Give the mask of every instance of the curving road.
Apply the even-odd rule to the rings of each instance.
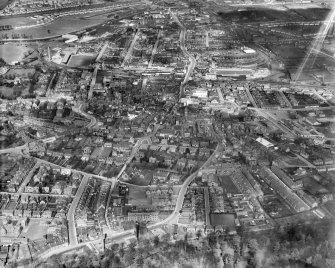
[[[179,192],[175,208],[173,212],[169,217],[162,221],[149,225],[148,228],[150,230],[161,227],[162,225],[169,224],[178,223],[179,216],[179,212],[182,208],[186,192],[188,187],[191,183],[196,177],[199,171],[207,167],[208,164],[215,158],[217,153],[222,147],[222,145],[218,144],[214,152],[208,159],[201,167],[200,169],[190,175],[184,182]],[[41,263],[51,256],[55,255],[74,250],[89,244],[92,243],[102,242],[102,238],[78,244],[63,245],[65,247],[56,247],[49,251],[42,253],[35,262],[34,265]],[[124,240],[131,237],[135,237],[134,230],[128,230],[115,234],[108,235],[108,239],[109,238],[115,241]]]
[[[84,111],[84,103],[80,103],[78,107],[77,105],[72,107],[72,110],[77,113],[90,120],[90,121],[86,126],[86,128],[91,128],[95,126],[97,122],[97,119],[93,116],[89,114]]]
[[[186,192],[188,187],[191,183],[197,176],[199,172],[200,171],[208,166],[211,162],[216,156],[217,152],[221,150],[222,149],[222,145],[218,144],[215,150],[212,154],[207,160],[200,168],[200,169],[191,174],[184,182],[181,187],[180,191],[179,191],[177,200],[174,211],[173,212],[169,217],[162,221],[157,223],[151,224],[153,225],[148,226],[149,229],[153,229],[159,227],[160,225],[167,224],[174,224],[178,223],[179,215],[179,213],[182,208]]]

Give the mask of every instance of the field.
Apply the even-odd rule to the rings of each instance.
[[[48,227],[43,220],[37,219],[30,219],[30,221],[27,229],[24,229],[20,236],[23,237],[29,238],[31,240],[35,240],[43,238],[43,237],[47,232]]]
[[[90,17],[87,18],[87,14],[74,15],[61,17],[54,21],[40,26],[33,27],[22,29],[18,29],[10,31],[4,31],[10,39],[12,34],[16,34],[20,35],[20,36],[24,34],[29,37],[36,38],[50,38],[60,36],[64,34],[69,33],[75,32],[104,22],[107,18],[108,13],[100,12],[95,13],[89,13],[91,14],[95,14],[100,16]],[[9,24],[3,19],[2,24],[7,25],[5,24]]]
[[[288,216],[292,215],[292,213],[290,209],[285,203],[285,202],[280,199],[279,197],[275,196],[268,196],[263,199],[261,203],[263,208],[271,217],[275,218],[279,218]]]
[[[324,194],[329,192],[321,185],[315,180],[313,178],[309,177],[304,177],[303,180],[304,190],[305,190],[313,195]]]
[[[230,227],[235,227],[235,218],[234,214],[226,214],[220,213],[222,214],[210,214],[210,217],[211,225],[217,226],[218,225],[222,225],[224,229],[225,228]]]
[[[219,181],[220,185],[223,189],[225,193],[229,193],[234,194],[240,193],[234,184],[229,176],[223,176],[219,178]]]
[[[76,56],[71,56],[71,57],[67,65],[67,66],[72,67],[84,67],[88,66],[93,63],[96,57],[95,56],[83,55],[74,55]]]
[[[283,21],[306,20],[321,20],[325,18],[329,11],[329,9],[320,8],[304,9],[278,9],[256,8],[258,9],[252,8],[244,8],[246,9],[241,9],[228,12],[221,12],[218,14],[222,20],[227,21],[242,21],[246,22],[253,21],[251,22],[258,21],[262,22],[271,21]]]
[[[143,187],[129,186],[129,195],[128,200],[129,204],[134,205],[150,205],[150,199],[147,199],[146,196],[145,191],[146,193],[146,187]]]
[[[32,50],[32,49],[26,45],[15,45],[8,43],[6,44],[0,45],[0,58],[2,58],[9,64],[13,64],[14,62],[18,62],[22,60],[25,56],[25,53],[33,51]]]

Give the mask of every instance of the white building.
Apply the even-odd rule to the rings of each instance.
[[[193,89],[192,95],[193,97],[204,98],[208,98],[208,91],[205,89],[195,89],[194,91]]]

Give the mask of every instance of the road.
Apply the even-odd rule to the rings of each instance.
[[[218,87],[217,90],[218,95],[220,103],[224,103],[225,101],[220,87]]]
[[[175,208],[173,212],[169,217],[162,221],[149,225],[148,228],[150,230],[161,227],[162,225],[169,224],[178,223],[179,216],[179,212],[182,208],[182,207],[187,189],[191,182],[195,179],[197,175],[199,170],[189,176],[182,185],[180,190],[178,196]],[[75,235],[74,231],[71,235],[70,241],[70,245],[65,245],[61,247],[57,246],[41,254],[34,263],[34,267],[42,263],[51,256],[63,253],[72,251],[80,248],[86,245],[94,243],[101,243],[103,239],[98,239],[78,244],[74,239]],[[123,241],[128,238],[135,237],[134,230],[128,230],[115,234],[108,234],[108,238],[116,242],[119,241]],[[202,166],[200,170],[205,168],[215,157],[217,152],[221,149],[221,145],[218,145],[214,152]],[[79,188],[77,194],[81,196]],[[75,206],[74,201],[71,206]],[[94,175],[94,177],[100,177],[95,175]],[[70,225],[69,226],[69,232],[70,230]],[[67,213],[72,215],[72,213]],[[71,228],[73,228],[72,224]]]
[[[127,62],[131,56],[133,51],[134,46],[139,36],[140,32],[139,30],[138,30],[135,35],[129,48],[123,62],[122,61],[121,67],[124,67]]]
[[[90,89],[88,95],[88,99],[91,99],[93,95],[94,88],[96,81],[97,73],[99,68],[99,64],[98,63],[95,67],[92,78],[90,86]]]
[[[180,87],[180,93],[179,98],[183,97],[184,93],[184,87],[188,81],[196,65],[196,60],[187,50],[185,46],[185,42],[186,30],[185,26],[181,23],[178,17],[170,10],[169,11],[171,16],[180,27],[181,28],[180,39],[180,46],[184,54],[189,57],[190,64],[189,65],[184,79]]]
[[[1,195],[19,196],[22,195],[22,196],[26,196],[41,197],[64,197],[66,198],[71,197],[75,197],[72,195],[59,194],[43,193],[36,193],[20,192],[11,193],[13,192],[5,192],[1,191],[0,194]]]
[[[73,105],[72,110],[75,112],[81,115],[90,120],[90,121],[86,127],[87,128],[91,128],[96,125],[97,121],[95,117],[89,114],[84,111],[84,103],[80,103],[82,104],[79,104],[79,106],[74,106]]]
[[[94,243],[102,243],[102,239],[95,239],[97,240],[93,240],[74,245],[70,245],[68,246],[64,245],[63,247],[56,247],[41,254],[33,264],[33,267],[37,267],[38,265],[42,263],[50,257],[56,255],[66,252],[68,252],[76,250],[84,246]],[[123,241],[128,238],[134,236],[135,238],[134,230],[126,230],[128,231],[124,231],[117,234],[109,235],[108,237],[114,241]]]
[[[209,33],[210,32],[206,31],[206,36],[205,43],[207,48],[209,48]]]
[[[32,157],[36,159],[38,163],[46,164],[47,165],[53,166],[64,169],[68,169],[75,173],[78,173],[83,175],[84,176],[92,176],[92,177],[100,179],[105,181],[110,182],[114,184],[116,182],[116,178],[115,177],[111,178],[106,177],[89,173],[88,173],[78,170],[70,168],[67,168],[53,163],[39,158],[34,157]]]
[[[162,32],[160,29],[157,36],[157,39],[154,46],[151,56],[148,66],[148,68],[151,68],[153,63],[154,57],[154,56],[156,53],[159,42],[160,37],[162,33]]]
[[[205,208],[205,213],[206,225],[210,225],[210,220],[209,215],[210,211],[209,198],[209,194],[208,187],[204,187],[204,192]]]
[[[21,194],[24,190],[24,189],[29,182],[33,175],[35,171],[39,166],[38,163],[36,163],[24,179],[17,191],[17,194]]]
[[[245,87],[246,90],[244,91],[246,92],[248,97],[252,104],[255,108],[258,108],[258,106],[249,89],[250,88]]]
[[[279,129],[283,131],[288,136],[292,138],[295,138],[296,136],[297,135],[290,130],[290,129],[285,126],[281,124],[279,124],[278,118],[277,118],[273,115],[271,113],[267,112],[264,110],[259,111],[258,109],[258,113],[263,117],[269,121]]]
[[[279,91],[278,91],[284,101],[289,108],[292,108],[292,104],[290,102],[287,98],[283,91],[281,90]]]
[[[71,204],[67,214],[68,226],[69,240],[69,244],[72,245],[76,245],[78,244],[77,237],[77,233],[75,225],[75,211],[77,207],[81,197],[84,191],[89,179],[89,175],[84,175],[74,198]]]
[[[96,62],[98,62],[101,58],[105,52],[108,47],[109,43],[107,40],[104,45],[100,51],[96,59]]]
[[[24,145],[16,147],[3,149],[0,149],[0,154],[11,153],[21,154],[23,152],[21,151],[27,148],[27,144],[24,144]]]
[[[275,112],[278,111],[304,111],[321,110],[325,110],[334,109],[335,107],[335,106],[331,106],[327,107],[318,107],[300,108],[282,108],[284,107],[276,108],[260,108],[248,107],[248,109],[259,111]]]
[[[143,5],[142,3],[129,3],[117,4],[113,3],[107,4],[109,3],[105,3],[103,4],[92,4],[88,5],[76,6],[60,8],[52,8],[43,10],[39,10],[30,12],[19,13],[11,15],[7,14],[1,14],[0,16],[2,19],[9,18],[15,18],[31,16],[37,15],[58,14],[64,14],[72,12],[81,12],[86,13],[94,11],[107,11],[115,9],[124,8],[129,8],[134,6]]]
[[[151,144],[151,140],[150,137],[155,135],[156,131],[157,133],[158,125],[156,125],[154,130],[152,134],[149,136],[143,137],[138,140],[135,144],[130,155],[128,159],[116,177],[116,180],[119,180],[120,177],[126,169],[129,164],[135,156],[138,151],[140,148],[140,146],[145,142],[143,141],[147,141],[147,144]],[[108,211],[110,201],[111,199],[111,194],[109,194],[106,207],[105,213],[105,217],[106,223],[109,229],[112,230],[112,229],[109,222],[108,216],[109,210]],[[125,184],[129,184],[124,182],[123,182]],[[113,189],[112,187],[111,190]]]
[[[184,202],[185,195],[188,187],[191,183],[197,176],[199,171],[207,167],[215,157],[217,153],[221,148],[221,144],[218,144],[217,147],[213,153],[201,167],[200,169],[193,173],[184,181],[178,194],[178,196],[175,208],[173,212],[169,217],[162,221],[157,223],[155,223],[147,227],[151,230],[158,227],[164,224],[177,224],[178,222],[180,211]]]

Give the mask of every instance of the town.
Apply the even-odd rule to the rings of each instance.
[[[186,233],[201,237],[224,234],[233,239],[239,235],[269,232],[287,226],[332,221],[335,216],[334,190],[335,164],[335,93],[334,88],[335,66],[335,10],[331,1],[183,1],[163,0],[111,1],[97,0],[73,1],[13,0],[0,2],[0,228],[0,267],[49,267],[46,261],[54,256],[81,250],[100,253],[117,243],[129,245],[143,237],[165,237],[168,233],[177,236]],[[220,257],[224,267],[233,267],[230,259]],[[107,267],[96,261],[96,267]]]

